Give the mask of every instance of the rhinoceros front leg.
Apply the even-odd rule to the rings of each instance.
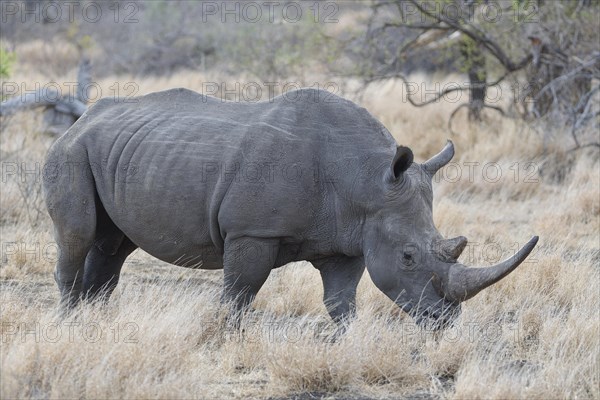
[[[362,257],[352,258],[344,256],[338,256],[312,262],[313,264],[320,271],[324,288],[324,302],[329,314],[336,323],[343,323],[354,317],[356,308],[355,306],[356,290],[365,268],[364,260]]]
[[[223,300],[234,304],[234,312],[238,315],[248,307],[268,277],[271,270],[273,268],[278,249],[278,240],[243,237],[225,241],[223,262],[224,266],[224,285]]]

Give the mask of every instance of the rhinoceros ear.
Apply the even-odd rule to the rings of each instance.
[[[396,179],[400,177],[402,173],[406,171],[410,166],[413,162],[413,153],[410,148],[403,146],[398,146],[397,149],[396,154],[393,159],[391,168],[392,176]]]

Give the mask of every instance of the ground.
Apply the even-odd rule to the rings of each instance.
[[[482,125],[455,119],[456,158],[435,180],[434,221],[445,238],[465,234],[471,242],[460,260],[468,265],[489,265],[512,254],[535,234],[541,238],[531,258],[507,278],[465,303],[456,327],[440,334],[419,328],[376,289],[365,272],[358,291],[358,317],[343,336],[336,338],[321,301],[322,289],[318,272],[308,263],[293,263],[273,273],[255,301],[255,310],[243,323],[243,334],[229,330],[218,305],[223,272],[184,269],[163,263],[138,250],[127,260],[119,286],[108,304],[85,305],[67,319],[57,318],[58,291],[51,275],[56,257],[51,224],[43,205],[40,186],[44,155],[54,139],[41,133],[42,120],[34,111],[2,119],[1,144],[2,164],[0,298],[1,309],[0,398],[299,398],[411,398],[426,399],[449,398],[600,398],[600,329],[599,278],[600,178],[598,149],[590,148],[568,153],[560,132],[538,133],[519,123],[489,115]],[[386,85],[369,91],[358,100],[388,127],[400,144],[412,147],[416,161],[423,161],[441,148],[449,136],[445,122],[454,105],[441,103],[420,109],[412,108],[398,93],[397,86]],[[184,72],[165,79],[136,80],[142,93],[179,86],[200,90],[206,76]],[[117,77],[99,82],[106,91],[115,81],[126,82],[128,78]],[[24,69],[14,80],[31,79]]]

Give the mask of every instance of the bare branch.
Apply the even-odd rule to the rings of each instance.
[[[17,112],[40,107],[53,107],[60,112],[71,114],[78,118],[86,111],[87,106],[77,99],[70,99],[67,97],[61,97],[57,90],[52,88],[48,88],[20,96],[17,96],[0,103],[0,116],[5,116],[13,114]]]
[[[435,95],[435,97],[429,100],[420,103],[416,102],[407,93],[407,99],[411,105],[418,107],[422,107],[436,102],[448,94],[458,91],[462,91],[469,90],[470,86],[456,86],[450,87]],[[365,81],[366,86],[367,85],[372,82],[382,80],[396,78],[401,79],[406,88],[409,88],[410,82],[400,73],[383,76],[374,77]],[[510,75],[510,72],[507,72],[499,78],[493,82],[484,84],[486,88],[493,87],[499,85],[502,81]],[[493,108],[497,108],[497,107],[485,105],[485,107]]]
[[[79,67],[77,90],[74,97],[72,94],[63,95],[57,90],[53,88],[45,88],[32,93],[27,93],[16,96],[0,103],[0,116],[6,116],[11,115],[19,111],[41,108],[47,109],[44,114],[45,127],[45,131],[58,136],[65,132],[87,109],[85,91],[91,82],[91,65],[88,59],[83,59]]]
[[[452,122],[454,118],[461,109],[465,107],[469,107],[471,105],[468,103],[464,103],[455,108],[451,114],[448,119],[447,126],[448,129],[451,135],[456,136],[454,135],[458,135],[458,133],[452,129]],[[503,109],[497,106],[494,106],[485,104],[481,104],[482,109],[488,108],[498,112],[499,113],[504,117],[506,117],[506,114]]]
[[[27,93],[23,95],[13,97],[5,101],[0,103],[0,116],[4,116],[13,114],[19,111],[41,107],[46,107],[54,105],[60,100],[60,93],[53,88],[45,88],[32,93]]]
[[[466,21],[463,21],[464,26],[440,14],[435,14],[425,8],[422,3],[416,0],[407,0],[412,4],[423,14],[441,23],[445,23],[450,27],[455,29],[465,34],[475,41],[482,44],[508,71],[516,71],[523,68],[530,61],[532,56],[529,54],[520,61],[516,63],[509,58],[501,47],[484,32]],[[464,25],[471,27],[468,29]]]
[[[79,68],[77,82],[78,80],[76,97],[81,103],[86,104],[87,102],[87,97],[85,91],[90,84],[92,80],[91,71],[91,63],[89,59],[85,58],[81,62]]]
[[[460,105],[453,111],[448,119],[448,123],[447,124],[449,132],[454,136],[458,134],[458,133],[453,130],[452,127],[452,122],[454,118],[460,109],[465,108],[463,107],[467,107],[470,105],[468,103],[464,103]]]
[[[427,30],[431,29],[438,30],[457,30],[449,26],[440,25],[440,23],[436,24],[411,24],[405,23],[385,22],[380,28],[382,31],[391,28],[405,28],[412,29]]]
[[[567,152],[571,152],[582,149],[588,147],[595,147],[600,148],[600,143],[594,142],[590,143],[589,143],[582,145],[578,145],[575,147],[567,151]]]
[[[535,96],[534,100],[539,100],[540,96],[549,90],[555,91],[555,85],[582,76],[577,74],[590,67],[595,65],[596,63],[600,63],[600,55],[595,55],[592,59],[577,67],[565,74],[561,75],[556,78],[552,80],[541,89]]]

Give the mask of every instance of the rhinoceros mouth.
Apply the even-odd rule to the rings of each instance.
[[[420,312],[414,312],[413,318],[414,318],[417,325],[426,329],[438,330],[439,329],[445,329],[453,325],[460,313],[460,308],[453,303],[444,302],[441,308],[431,309],[426,309]]]
[[[460,309],[456,303],[449,302],[445,299],[442,299],[434,305],[425,308],[414,304],[410,301],[399,303],[401,302],[396,302],[398,306],[412,318],[418,326],[428,329],[436,330],[439,329],[446,328],[452,324],[460,313]]]

